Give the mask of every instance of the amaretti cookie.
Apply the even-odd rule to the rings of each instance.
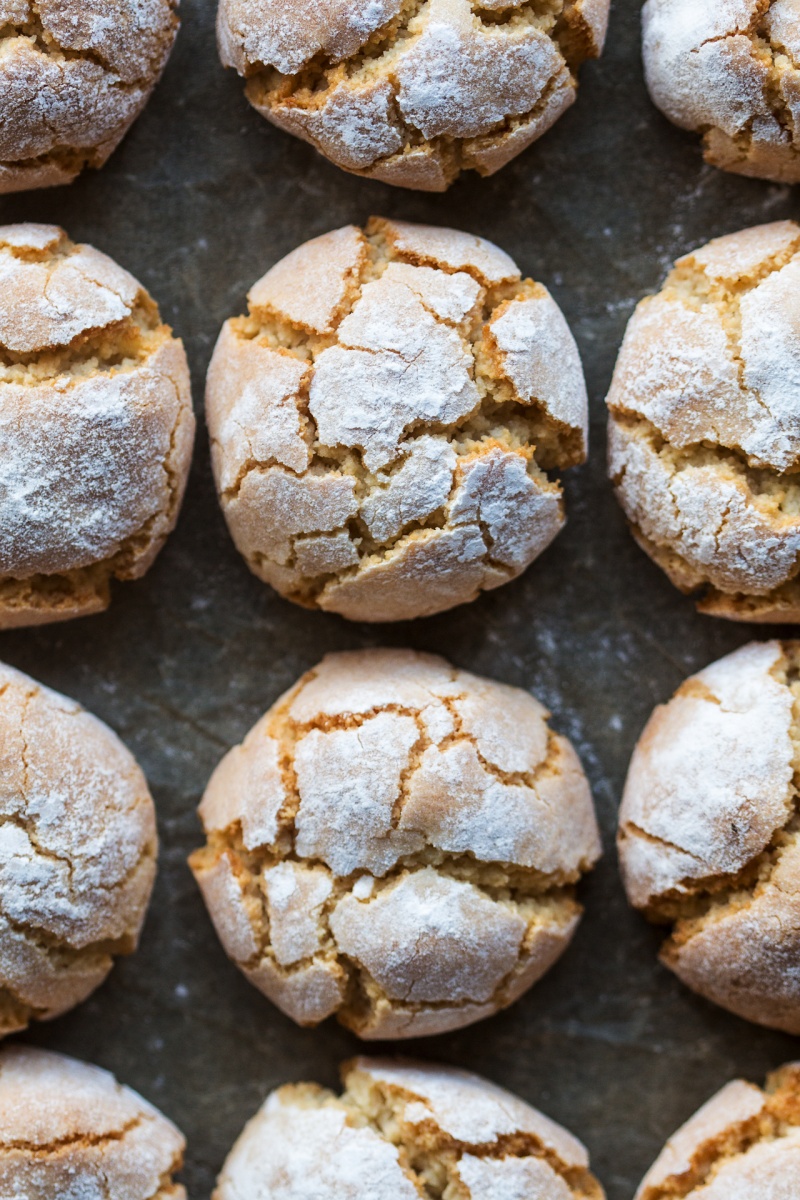
[[[365,231],[351,225],[306,243],[272,268],[249,292],[249,315],[225,322],[209,368],[206,404],[214,470],[223,511],[237,547],[257,575],[293,601],[366,621],[398,620],[432,614],[466,601],[519,575],[549,544],[565,523],[561,485],[546,473],[581,463],[586,455],[587,397],[578,351],[561,311],[542,285],[523,279],[512,260],[488,241],[452,230],[373,219]]]
[[[359,1058],[342,1066],[343,1090],[341,1097],[315,1084],[288,1085],[272,1093],[244,1130],[228,1156],[211,1200],[260,1200],[278,1195],[283,1200],[336,1200],[417,1200],[421,1197],[445,1196],[457,1200],[603,1200],[604,1190],[590,1171],[587,1150],[570,1132],[512,1094],[475,1075],[447,1067],[393,1060]]]
[[[273,706],[215,771],[199,809],[208,843],[189,860],[227,954],[256,986],[300,1024],[313,1025],[332,1014],[363,1038],[396,1038],[436,1033],[470,1024],[512,1002],[534,983],[566,949],[582,912],[571,887],[599,856],[600,847],[590,789],[571,744],[548,727],[546,711],[529,693],[459,671],[438,657],[405,651],[373,650],[329,655]]]
[[[220,0],[217,29],[221,60],[247,79],[246,96],[257,110],[276,125],[308,141],[340,168],[390,184],[430,191],[444,191],[464,168],[490,176],[543,134],[575,100],[579,65],[602,52],[610,0],[559,0],[534,7],[517,0],[490,0],[479,5],[469,0],[378,0],[366,5],[347,0],[330,0],[322,6],[310,0]]]
[[[628,326],[609,394],[609,466],[615,489],[637,541],[682,591],[697,595],[699,611],[742,621],[800,622],[800,336],[800,225],[783,220],[722,237],[678,260],[659,293],[640,302]]]
[[[695,991],[747,1020],[800,1035],[800,802],[797,795],[800,766],[800,642],[750,644],[686,680],[668,704],[656,708],[636,747],[629,770],[619,819],[619,852],[628,900],[654,921],[672,926],[661,952],[662,961]]]
[[[188,366],[182,344],[161,321],[156,304],[141,285],[108,257],[89,246],[73,244],[62,230],[50,225],[24,224],[0,227],[0,629],[66,619],[100,611],[108,605],[110,578],[135,579],[146,573],[176,521],[188,476],[194,433]]]
[[[116,955],[132,953],[136,946],[153,885],[157,848],[154,808],[145,779],[134,759],[113,732],[77,704],[0,663],[0,1013],[0,1036],[24,1028],[31,1020],[55,1018],[83,1000],[106,978]],[[0,1090],[5,1077],[0,1066]]]
[[[85,166],[101,167],[144,107],[165,66],[178,29],[177,0],[61,0],[0,0],[0,193],[71,183]]]
[[[102,1200],[186,1200],[186,1191],[172,1177],[181,1167],[185,1142],[177,1128],[137,1093],[118,1084],[108,1072],[57,1053],[16,1045],[0,1050],[0,1195],[27,1200]]]
[[[646,80],[653,102],[676,125],[702,134],[705,160],[712,165],[736,173],[786,183],[800,183],[800,13],[796,0],[647,0],[643,8],[643,45]]]
[[[789,1064],[769,1075],[764,1090],[741,1079],[727,1084],[672,1136],[639,1187],[634,1200],[800,1200],[800,1063]]]

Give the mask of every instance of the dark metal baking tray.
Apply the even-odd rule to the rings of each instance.
[[[337,1062],[359,1050],[358,1041],[331,1022],[313,1031],[298,1030],[245,981],[223,956],[184,860],[200,838],[195,808],[212,768],[284,688],[329,650],[389,643],[441,651],[461,666],[530,689],[552,708],[556,725],[574,740],[590,776],[604,830],[606,856],[580,891],[587,913],[571,950],[538,986],[506,1013],[459,1033],[404,1045],[405,1051],[475,1069],[529,1099],[585,1140],[611,1200],[627,1200],[668,1134],[723,1082],[739,1074],[755,1079],[798,1053],[797,1041],[747,1024],[693,996],[656,962],[657,935],[626,907],[612,848],[615,813],[631,749],[653,705],[669,696],[685,675],[764,631],[700,617],[633,543],[605,479],[603,399],[626,322],[638,298],[657,287],[671,259],[690,247],[735,228],[800,214],[800,204],[789,189],[733,177],[703,166],[696,139],[673,128],[651,107],[641,77],[638,0],[616,0],[603,61],[585,67],[578,102],[543,140],[490,180],[466,177],[443,196],[408,193],[348,176],[262,120],[246,103],[238,77],[220,68],[214,44],[214,0],[183,0],[183,27],[166,74],[146,111],[107,166],[67,188],[0,199],[0,221],[52,221],[112,255],[144,282],[188,347],[199,411],[205,370],[221,321],[244,308],[246,290],[258,275],[302,240],[374,212],[463,228],[490,237],[551,289],[567,315],[583,355],[592,404],[591,462],[567,476],[568,528],[523,578],[449,614],[398,626],[367,627],[293,607],[251,576],[229,541],[214,495],[205,433],[201,430],[181,523],[151,573],[140,583],[118,586],[108,613],[62,626],[0,634],[0,657],[79,700],[120,732],[146,770],[158,807],[162,843],[158,883],[140,951],[117,966],[105,987],[71,1015],[25,1034],[28,1040],[93,1060],[161,1106],[189,1136],[186,1181],[192,1200],[206,1200],[231,1141],[271,1087],[293,1079],[335,1082]]]

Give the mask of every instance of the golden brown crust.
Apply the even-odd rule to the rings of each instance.
[[[511,1003],[537,980],[566,948],[581,913],[570,888],[599,855],[600,847],[589,787],[571,744],[548,729],[546,711],[524,692],[453,670],[441,659],[400,650],[330,655],[282,698],[216,768],[200,808],[208,842],[189,860],[225,949],[253,983],[300,1024],[315,1024],[333,1013],[363,1038],[399,1038],[434,1033],[466,1025]]]

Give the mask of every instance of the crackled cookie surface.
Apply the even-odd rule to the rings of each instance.
[[[769,1075],[764,1090],[740,1079],[725,1086],[673,1135],[639,1187],[635,1200],[800,1200],[800,1064],[791,1063]]]
[[[352,225],[306,243],[272,268],[249,292],[249,316],[229,320],[223,328],[209,370],[206,405],[217,489],[232,536],[253,571],[295,602],[367,621],[398,620],[442,611],[517,576],[556,536],[564,522],[561,486],[545,473],[584,461],[588,402],[577,348],[560,310],[544,287],[525,279],[505,253],[484,240],[451,230],[373,219],[365,233]]]
[[[800,182],[800,10],[796,0],[648,0],[643,9],[643,44],[646,79],[653,101],[677,126],[702,133],[705,161],[724,170],[786,183]]]
[[[800,225],[784,220],[720,238],[679,260],[659,293],[641,302],[629,323],[609,393],[609,467],[617,495],[639,543],[681,590],[697,594],[700,611],[744,621],[800,621]]]
[[[246,77],[248,99],[269,121],[307,141],[343,169],[391,184],[430,191],[444,191],[464,168],[491,175],[545,132],[576,98],[578,69],[584,60],[601,54],[608,18],[609,0],[553,0],[532,6],[519,0],[378,0],[365,6],[350,0],[290,0],[220,0],[217,36],[223,63]]]
[[[603,1200],[604,1191],[590,1171],[587,1151],[572,1134],[514,1095],[475,1075],[450,1068],[381,1059],[359,1058],[342,1066],[343,1090],[341,1097],[314,1084],[289,1085],[273,1092],[234,1145],[220,1176],[213,1200],[306,1200],[311,1189],[316,1200],[408,1200],[445,1195],[464,1200],[515,1200],[529,1197],[538,1200]]]
[[[131,275],[93,247],[74,244],[55,226],[23,224],[0,227],[0,628],[36,624],[94,613],[109,604],[109,579],[136,579],[148,569],[175,523],[185,487],[194,434],[188,367],[182,344],[162,322],[154,301]]]
[[[406,651],[375,650],[329,655],[274,706],[217,768],[199,808],[209,843],[190,862],[226,951],[256,986],[301,1024],[314,1024],[333,1014],[363,1037],[401,1037],[432,1033],[469,1024],[512,1002],[544,973],[566,948],[581,914],[570,888],[601,851],[589,787],[570,742],[548,728],[546,710],[526,692],[458,671],[440,658]]]
[[[177,0],[0,0],[0,193],[70,183],[85,166],[101,167],[144,107],[166,63],[178,29]]]
[[[83,1000],[107,977],[115,955],[132,953],[136,946],[154,881],[157,846],[154,808],[144,777],[135,760],[113,732],[77,704],[0,663],[0,997],[0,1036],[25,1027],[30,1020],[54,1018]]]
[[[800,643],[752,643],[687,680],[667,705],[656,708],[638,743],[631,762],[620,813],[619,850],[628,899],[653,920],[673,926],[661,952],[662,960],[692,989],[744,1018],[800,1035],[800,806],[797,798],[800,755]]]
[[[0,1192],[3,1196],[47,1200],[57,1197],[74,1200],[187,1200],[184,1188],[172,1180],[182,1163],[185,1140],[173,1124],[135,1092],[118,1084],[108,1072],[57,1053],[16,1045],[0,1050]]]

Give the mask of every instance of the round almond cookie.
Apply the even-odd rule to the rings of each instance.
[[[647,0],[643,8],[643,47],[646,82],[653,102],[676,126],[702,134],[705,160],[711,165],[735,173],[790,184],[800,182],[800,9],[796,0]]]
[[[608,20],[609,0],[560,0],[532,7],[521,0],[378,0],[366,5],[349,0],[254,0],[220,0],[217,28],[221,60],[245,78],[248,101],[273,124],[305,140],[342,169],[390,184],[428,191],[444,191],[465,168],[490,176],[547,131],[576,98],[578,69],[585,60],[601,54]]]
[[[144,777],[135,760],[113,732],[77,704],[0,663],[0,1013],[0,1037],[23,1028],[33,1019],[51,1019],[76,1006],[104,981],[116,956],[135,950],[155,877],[157,842],[154,807]]]
[[[137,1093],[118,1084],[109,1072],[62,1055],[16,1044],[0,1050],[0,1195],[21,1200],[58,1197],[68,1200],[186,1200],[186,1190],[172,1179],[181,1168],[185,1141],[176,1127]]]
[[[144,107],[165,66],[178,29],[177,0],[35,0],[0,0],[0,194],[71,183],[85,167],[101,167]]]
[[[628,900],[654,921],[672,926],[660,958],[687,986],[744,1019],[800,1035],[800,805],[797,774],[800,757],[800,642],[751,643],[688,679],[668,703],[655,709],[633,753],[620,812],[618,846]]]
[[[401,620],[440,612],[518,576],[549,544],[564,524],[562,486],[545,472],[581,463],[586,455],[587,397],[578,350],[561,312],[543,285],[522,279],[513,261],[488,241],[452,230],[373,219],[364,231],[351,225],[308,242],[279,262],[250,290],[248,315],[225,322],[208,373],[206,408],[218,494],[234,541],[253,572],[294,602],[365,621]]]
[[[273,1092],[245,1128],[226,1160],[212,1200],[323,1200],[417,1200],[421,1197],[445,1196],[460,1200],[572,1200],[604,1200],[604,1190],[590,1171],[587,1150],[572,1134],[514,1095],[480,1077],[453,1068],[399,1060],[358,1058],[342,1066],[343,1094],[339,1096],[315,1084],[288,1085]]]
[[[135,579],[146,573],[176,521],[188,476],[194,433],[188,366],[182,344],[162,322],[153,299],[129,273],[91,246],[73,244],[61,229],[47,225],[25,224],[0,227],[0,628],[40,624],[99,612],[109,604],[110,578]]]
[[[542,976],[567,947],[582,914],[571,888],[599,857],[600,845],[589,786],[571,744],[548,727],[546,711],[529,693],[456,670],[439,657],[394,649],[330,654],[281,698],[216,768],[199,809],[208,843],[189,860],[225,950],[253,984],[299,1024],[312,1026],[332,1014],[363,1038],[399,1038],[437,1033],[469,1024],[511,1003]]]
[[[642,301],[629,322],[609,393],[609,467],[615,490],[637,541],[680,590],[697,595],[699,611],[740,621],[800,622],[800,225],[785,220],[722,237],[678,260],[660,292]]]
[[[707,1102],[671,1137],[639,1187],[634,1200],[800,1200],[800,1063],[790,1063],[769,1075],[764,1090],[741,1079],[728,1084]]]

